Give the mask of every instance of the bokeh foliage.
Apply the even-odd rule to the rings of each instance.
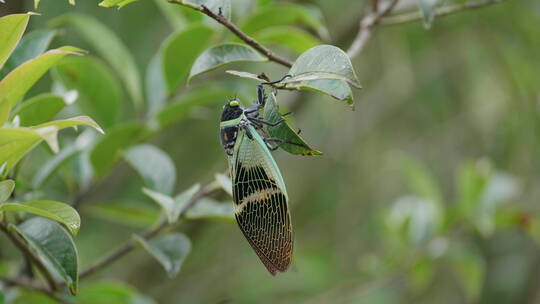
[[[140,0],[118,10],[98,7],[95,2],[79,1],[76,5],[50,0],[41,2],[38,16],[32,16],[24,40],[43,47],[29,59],[49,49],[71,44],[89,52],[86,56],[66,56],[26,94],[25,104],[41,97],[39,104],[50,103],[44,117],[22,107],[7,118],[10,122],[19,112],[21,127],[40,125],[50,120],[89,115],[106,131],[104,136],[90,130],[62,131],[58,155],[45,145],[38,146],[18,164],[15,197],[10,204],[56,200],[79,206],[83,225],[74,239],[82,269],[122,242],[134,238],[139,249],[103,270],[79,282],[77,303],[215,303],[226,300],[237,303],[537,303],[537,283],[540,277],[540,234],[538,202],[538,121],[540,41],[537,31],[540,7],[535,1],[509,2],[434,20],[428,32],[421,22],[379,27],[365,50],[352,60],[354,77],[336,79],[332,87],[344,101],[356,100],[355,110],[332,97],[308,91],[278,91],[280,108],[294,110],[294,126],[302,128],[302,137],[325,155],[314,157],[275,153],[289,190],[295,234],[295,258],[292,270],[275,278],[268,275],[230,219],[229,196],[221,190],[183,216],[184,220],[159,238],[147,241],[138,236],[162,218],[161,206],[170,222],[197,190],[197,184],[210,182],[217,190],[227,179],[215,179],[215,173],[225,171],[226,161],[217,137],[217,123],[222,103],[237,94],[246,104],[255,97],[255,81],[225,74],[227,68],[279,78],[290,70],[270,62],[241,62],[194,77],[187,86],[193,64],[204,50],[224,42],[240,43],[225,28],[194,10],[160,1]],[[360,11],[371,4],[364,1],[261,1],[233,0],[230,16],[243,30],[288,58],[295,58],[316,44],[327,43],[346,49],[357,30]],[[16,273],[18,253],[10,246],[0,246],[0,276]],[[39,294],[13,289],[5,297],[36,304],[50,301]],[[16,232],[32,238],[31,227],[22,223]],[[237,49],[242,58],[260,59],[259,54]],[[11,57],[5,66],[11,70],[25,60]],[[364,89],[351,91],[345,82],[356,83],[358,77]],[[30,146],[42,139],[23,130]],[[162,168],[165,175],[152,176],[147,168]],[[41,225],[63,229],[47,219]],[[429,0],[421,7],[429,18]],[[24,1],[26,10],[33,8],[33,1]],[[168,240],[182,248],[171,248]],[[1,245],[9,242],[1,235]]]

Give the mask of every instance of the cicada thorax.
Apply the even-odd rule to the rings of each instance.
[[[221,116],[220,133],[220,137],[221,143],[226,152],[230,156],[232,156],[233,151],[236,140],[238,135],[239,129],[239,124],[243,116],[244,112],[244,108],[240,106],[237,100],[235,99],[229,101],[224,105],[223,110]]]

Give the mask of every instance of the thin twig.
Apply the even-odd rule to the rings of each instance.
[[[367,42],[371,37],[376,25],[378,24],[381,19],[393,9],[399,0],[392,0],[384,9],[380,10],[374,11],[368,15],[361,19],[358,33],[347,52],[347,53],[350,58],[354,58],[356,56],[362,51],[365,46]]]
[[[372,0],[372,10],[373,12],[377,12],[378,11],[379,1],[380,0]]]
[[[79,278],[82,279],[104,268],[129,253],[136,248],[136,244],[134,240],[130,239],[118,248],[113,250],[95,262],[90,266],[79,273]],[[179,215],[182,216],[190,209],[202,198],[214,193],[217,189],[216,184],[212,183],[202,189],[191,198],[180,212]],[[164,230],[172,225],[165,220],[164,220],[158,224],[158,225],[142,234],[141,239],[148,240],[154,237]]]
[[[56,290],[57,288],[55,281],[50,273],[42,262],[35,253],[30,250],[27,245],[22,241],[17,236],[12,233],[4,223],[0,223],[0,230],[3,231],[6,235],[19,250],[37,267],[44,277],[51,291],[52,292]]]
[[[35,282],[22,279],[18,278],[9,278],[0,276],[0,282],[3,282],[7,286],[15,286],[23,288],[28,290],[42,293],[51,298],[61,303],[70,304],[70,302],[57,295],[44,286],[39,285]]]
[[[482,1],[474,2],[455,5],[446,6],[436,9],[435,16],[438,17],[445,16],[457,13],[466,10],[478,9],[487,6],[503,2],[504,0],[486,0]],[[388,16],[381,19],[379,23],[382,25],[393,25],[407,23],[421,20],[423,17],[419,11],[409,13],[397,14],[393,16]]]
[[[272,51],[261,44],[253,38],[245,33],[236,25],[222,15],[213,12],[204,5],[197,8],[190,6],[189,7],[197,10],[203,13],[226,27],[239,38],[265,56],[271,61],[275,62],[282,65],[290,68],[293,65],[290,61],[272,52]],[[167,0],[168,2],[183,5],[180,0]]]

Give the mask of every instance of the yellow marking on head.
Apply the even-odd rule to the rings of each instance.
[[[238,100],[234,99],[235,100],[231,100],[229,103],[229,106],[234,107],[240,106],[239,105],[239,104]]]

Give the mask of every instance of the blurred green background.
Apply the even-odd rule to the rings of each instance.
[[[536,1],[511,1],[434,20],[431,30],[425,30],[421,22],[378,27],[365,50],[352,61],[364,89],[354,90],[355,110],[328,97],[310,92],[278,92],[282,108],[294,110],[294,122],[311,145],[325,154],[318,157],[293,156],[282,151],[274,153],[288,187],[295,234],[294,262],[289,272],[272,277],[266,271],[234,223],[215,221],[191,221],[175,227],[189,236],[194,246],[179,275],[172,280],[143,250],[137,250],[106,269],[81,282],[81,287],[103,279],[123,280],[159,303],[540,303],[540,229],[536,223],[539,217],[540,145],[540,3]],[[83,267],[143,228],[133,223],[121,223],[92,209],[95,205],[114,204],[158,212],[154,204],[140,192],[144,182],[123,162],[87,194],[81,209],[82,227],[76,241]],[[215,173],[224,171],[228,163],[218,140],[218,121],[222,103],[232,96],[226,96],[193,113],[193,117],[173,125],[149,140],[172,156],[177,168],[176,193],[198,182],[211,182]],[[73,7],[62,1],[43,1],[38,11],[42,16],[32,17],[29,30],[44,28],[53,19],[71,11],[89,15],[108,25],[130,49],[142,74],[163,40],[173,31],[154,1],[142,0],[118,10],[98,7],[96,1],[81,0]],[[361,0],[295,1],[320,8],[330,35],[325,42],[347,49],[357,31],[359,18],[369,3]],[[255,95],[254,82],[225,74],[223,68],[195,80],[185,91],[209,83],[223,85],[252,99]],[[70,202],[70,190],[61,172],[43,187],[46,197]],[[279,78],[287,70],[272,63],[240,64],[234,68]],[[30,180],[49,152],[43,144],[24,164],[20,174]],[[72,45],[94,52],[92,46],[67,27],[51,46]],[[239,20],[255,6],[250,0],[235,0],[232,14]],[[33,1],[7,1],[12,12],[32,11]],[[134,120],[128,94],[124,92],[122,121]],[[52,81],[46,77],[34,88],[35,93],[48,91]],[[277,46],[276,50],[291,59],[297,56]],[[217,198],[227,200],[225,193]]]

